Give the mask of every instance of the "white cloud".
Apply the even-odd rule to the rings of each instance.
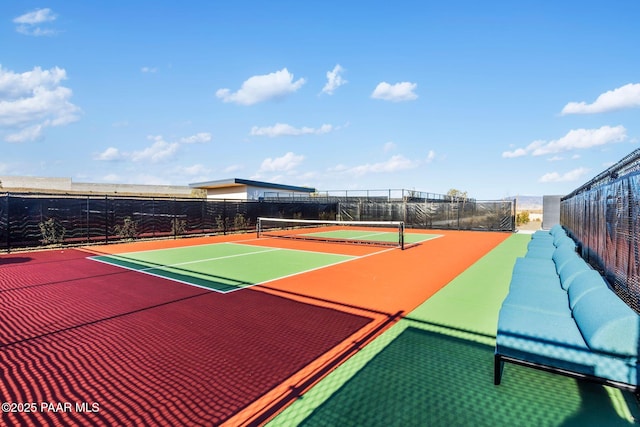
[[[17,73],[4,69],[0,65],[0,126],[10,133],[3,139],[13,142],[21,142],[34,140],[41,137],[44,128],[49,127],[66,125],[79,119],[80,109],[69,101],[73,92],[68,88],[60,85],[61,81],[66,79],[66,70],[56,67],[46,71],[37,66],[31,71]]]
[[[335,129],[329,124],[324,124],[317,129],[308,127],[296,128],[288,124],[276,123],[274,126],[260,127],[255,126],[251,129],[250,136],[266,136],[272,138],[282,136],[296,136],[310,134],[323,134],[328,133]]]
[[[346,165],[340,164],[337,165],[329,168],[328,169],[329,172],[334,172],[339,173],[347,171],[349,169]]]
[[[105,161],[113,161],[121,159],[123,156],[117,148],[113,147],[109,147],[104,151],[103,152],[96,155],[95,158],[96,160]]]
[[[416,168],[419,166],[419,162],[408,159],[401,155],[395,155],[383,162],[360,165],[347,169],[346,172],[358,176],[360,176],[371,173],[389,173]]]
[[[148,136],[148,139],[154,141],[152,145],[143,149],[144,150],[134,151],[130,156],[131,160],[135,162],[142,161],[150,161],[155,163],[166,160],[174,155],[178,151],[179,145],[177,142],[171,143],[165,141],[162,136]]]
[[[194,135],[188,137],[184,137],[180,139],[180,142],[185,144],[202,143],[206,143],[211,141],[212,137],[210,133],[205,132],[201,132]]]
[[[323,88],[322,92],[327,94],[332,95],[335,90],[339,87],[347,83],[347,80],[343,79],[341,74],[346,70],[337,63],[333,70],[326,72],[327,82]]]
[[[556,140],[547,141],[543,140],[538,140],[534,141],[524,148],[519,148],[512,151],[506,151],[502,153],[502,157],[507,158],[513,158],[527,155],[538,156],[563,152],[578,149],[586,149],[613,143],[621,142],[627,139],[626,130],[623,126],[603,126],[596,129],[577,129],[569,131],[566,135]]]
[[[169,185],[171,184],[170,180],[169,180],[164,177],[160,177],[148,174],[138,174],[135,178],[131,179],[131,182],[140,184],[145,185]]]
[[[24,24],[33,25],[42,23],[46,22],[50,22],[54,21],[57,17],[48,7],[43,9],[38,9],[32,12],[29,12],[22,15],[13,19],[13,22],[19,24]]]
[[[640,107],[640,83],[628,84],[618,88],[606,92],[600,95],[593,103],[589,104],[585,102],[570,102],[566,104],[561,113],[562,115],[573,114],[590,114],[608,112],[627,108]]]
[[[228,89],[220,89],[216,92],[216,96],[224,101],[243,105],[251,105],[266,101],[284,97],[298,90],[305,82],[304,78],[293,81],[294,76],[285,67],[281,70],[265,75],[260,75],[254,76],[245,81],[237,92],[233,93]]]
[[[386,154],[386,152],[394,151],[397,147],[396,143],[389,141],[384,144],[383,150]]]
[[[5,137],[5,141],[13,143],[19,143],[27,141],[34,141],[40,139],[42,136],[43,125],[38,124],[32,126],[26,127],[15,133],[10,134]]]
[[[50,36],[58,33],[54,29],[48,28],[43,28],[38,25],[51,22],[56,21],[57,17],[48,7],[43,9],[38,9],[34,11],[26,13],[13,19],[13,23],[17,24],[16,31],[22,34],[33,36]]]
[[[39,67],[34,67],[33,71],[28,71],[20,74],[4,69],[0,65],[0,95],[3,99],[14,100],[25,98],[30,94],[37,90],[57,88],[61,81],[66,79],[66,70],[56,67],[49,70],[43,70]]]
[[[141,71],[143,73],[156,73],[158,69],[155,67],[145,67],[147,66],[143,67],[142,66]]]
[[[543,183],[556,182],[570,182],[579,181],[583,180],[583,177],[589,173],[589,169],[585,168],[578,168],[571,171],[561,174],[557,172],[548,173],[539,178],[539,182]]]
[[[199,143],[205,143],[211,141],[211,134],[206,132],[201,132],[191,136],[180,138],[173,142],[168,142],[160,135],[147,137],[148,141],[153,141],[152,144],[142,149],[130,152],[126,152],[114,147],[110,147],[99,153],[94,156],[94,160],[107,161],[125,160],[135,162],[147,162],[156,163],[168,160],[176,155],[180,149],[181,145]]]
[[[435,151],[431,150],[427,153],[427,157],[423,159],[413,160],[409,159],[402,155],[394,155],[385,161],[374,163],[369,163],[350,167],[343,164],[339,164],[335,166],[328,168],[327,172],[334,174],[341,174],[352,175],[358,177],[369,174],[389,173],[393,173],[417,168],[421,165],[431,163],[436,157]]]
[[[196,176],[199,175],[208,175],[212,170],[201,164],[195,164],[195,165],[183,167],[179,168],[177,172],[180,175]]]
[[[102,178],[103,182],[117,182],[115,183],[122,181],[122,177],[117,174],[112,174],[114,173],[106,175]]]
[[[395,102],[409,101],[417,99],[419,97],[414,92],[417,87],[417,83],[405,82],[396,83],[392,85],[386,82],[380,82],[377,86],[371,96],[372,98]]]
[[[294,169],[300,164],[301,164],[305,157],[302,155],[297,155],[292,152],[287,152],[286,154],[280,157],[276,158],[266,158],[262,163],[259,171],[262,172],[285,171],[289,171]]]
[[[243,169],[243,166],[239,165],[231,165],[222,170],[226,173],[230,173],[238,171]]]
[[[430,150],[428,153],[427,158],[427,163],[431,163],[436,158],[436,154],[434,150]]]
[[[518,149],[511,151],[506,151],[502,153],[502,157],[505,158],[513,158],[525,156],[527,155],[527,150],[522,148],[518,148]]]

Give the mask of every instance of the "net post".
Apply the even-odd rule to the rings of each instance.
[[[404,222],[400,222],[399,227],[399,245],[402,251],[403,250],[405,249],[404,240],[404,230],[405,226]]]
[[[261,233],[262,229],[262,218],[260,217],[258,217],[256,223],[256,228],[257,238],[260,238]]]

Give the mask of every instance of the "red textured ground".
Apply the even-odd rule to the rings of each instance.
[[[396,313],[408,313],[509,235],[502,233],[445,232],[443,237],[405,251],[392,250],[372,255],[381,248],[277,241],[278,246],[332,250],[368,257],[229,294],[221,294],[87,260],[88,253],[80,250],[48,251],[0,256],[0,394],[4,402],[27,404],[31,412],[3,412],[2,421],[8,425],[76,424],[81,425],[199,425],[240,424],[260,422],[287,403],[287,399],[313,383],[358,346],[383,330]],[[97,252],[122,252],[188,244],[247,239],[247,235],[215,238],[175,240],[90,248]],[[256,244],[275,244],[268,240],[259,240]]]

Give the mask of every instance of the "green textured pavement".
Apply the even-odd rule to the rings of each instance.
[[[503,383],[499,386],[493,385],[493,356],[499,308],[508,291],[511,273],[516,258],[525,254],[530,235],[514,234],[399,322],[326,377],[270,422],[268,426],[385,426],[628,426],[633,424],[632,412],[637,414],[637,403],[630,394],[606,387],[511,364],[504,367]]]

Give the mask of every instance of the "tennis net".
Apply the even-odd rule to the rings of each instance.
[[[349,221],[327,220],[311,220],[276,218],[259,217],[257,221],[257,238],[266,237],[285,238],[331,242],[387,246],[405,248],[404,235],[404,222],[398,221]]]

